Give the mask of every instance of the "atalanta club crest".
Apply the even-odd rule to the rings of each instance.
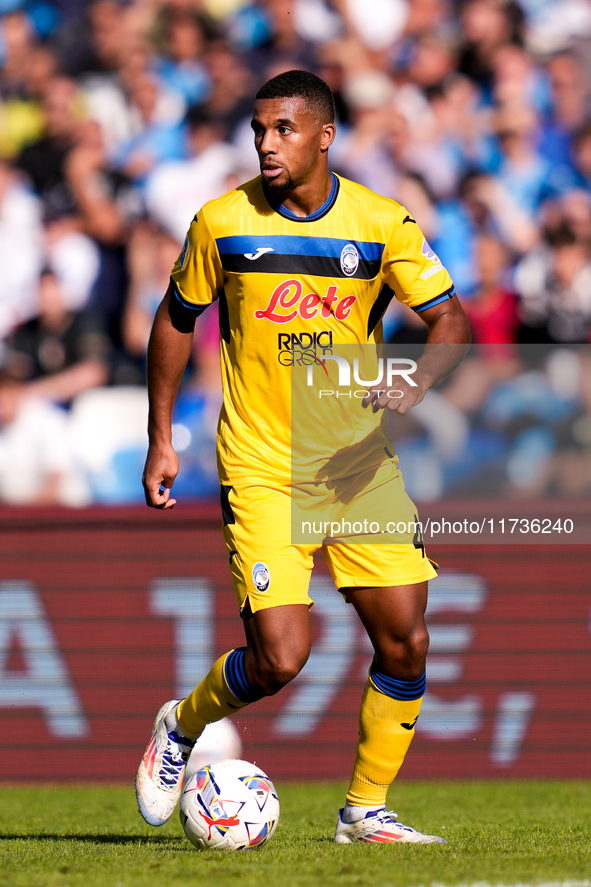
[[[350,277],[356,272],[359,265],[359,255],[356,247],[352,244],[346,244],[341,253],[340,260],[341,268],[344,274]]]
[[[261,593],[266,592],[270,585],[271,578],[268,567],[263,562],[257,562],[254,566],[252,572],[252,576],[255,587]]]

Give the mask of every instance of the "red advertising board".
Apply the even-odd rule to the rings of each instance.
[[[222,652],[243,642],[221,534],[219,507],[179,508],[168,514],[146,510],[12,511],[0,512],[0,696],[2,781],[132,781],[153,717],[163,701],[186,693]],[[591,549],[588,545],[442,545],[432,541],[429,552],[443,567],[430,589],[428,691],[415,738],[402,773],[402,778],[591,777],[591,596],[589,592]],[[356,741],[358,708],[371,655],[353,611],[336,592],[320,557],[313,581],[314,648],[301,677],[277,696],[248,708],[235,719],[243,741],[243,756],[260,764],[276,779],[345,779],[350,772]]]

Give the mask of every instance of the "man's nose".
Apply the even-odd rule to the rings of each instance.
[[[271,153],[275,153],[275,142],[274,133],[271,131],[267,131],[263,136],[260,145],[260,152],[266,155]]]

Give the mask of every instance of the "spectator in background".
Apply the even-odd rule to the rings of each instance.
[[[518,324],[516,297],[507,288],[505,279],[509,262],[507,249],[500,241],[487,234],[480,234],[476,240],[475,247],[477,286],[473,296],[466,305],[466,312],[471,325],[473,343],[488,345],[500,343],[515,343]]]
[[[128,251],[130,284],[128,298],[123,319],[123,339],[128,353],[132,355],[144,373],[147,347],[155,312],[169,283],[171,268],[178,257],[181,246],[171,235],[148,221],[135,227]],[[188,387],[200,391],[207,400],[211,401],[213,414],[221,399],[221,382],[219,362],[219,335],[218,306],[214,305],[196,321],[193,354],[191,361]]]
[[[497,236],[516,254],[521,254],[532,248],[538,240],[538,230],[534,219],[497,177],[477,172],[467,174],[460,186],[459,191],[463,206],[476,231],[486,231]]]
[[[144,184],[147,176],[159,163],[182,158],[184,154],[184,142],[181,124],[186,108],[184,100],[179,94],[166,89],[157,76],[149,67],[149,57],[146,46],[138,44],[131,51],[120,73],[128,98],[131,129],[131,137],[120,149],[115,159],[117,167],[129,178],[140,185]]]
[[[437,230],[433,246],[452,276],[459,291],[470,297],[476,286],[475,266],[476,262],[475,247],[476,237],[480,234],[488,234],[504,243],[510,254],[520,255],[533,248],[538,239],[538,230],[534,220],[523,210],[496,177],[471,170],[463,176],[458,186],[458,196],[437,205]]]
[[[404,167],[418,174],[425,180],[433,194],[439,200],[449,198],[455,193],[465,161],[459,136],[462,130],[456,128],[457,118],[455,103],[452,97],[453,85],[449,83],[449,87],[432,86],[421,101],[414,103],[414,107],[404,108],[404,100],[397,100],[397,106],[407,118],[409,137],[403,156]]]
[[[40,97],[45,84],[56,72],[56,61],[51,52],[35,44],[30,23],[24,13],[16,13],[4,17],[1,26],[3,57],[0,72],[1,122],[0,131],[0,157],[15,158],[27,144],[37,141],[43,134],[43,116],[40,104]]]
[[[130,192],[129,183],[125,177],[109,169],[101,129],[95,121],[87,120],[79,125],[76,140],[68,154],[64,164],[65,178],[74,197],[76,210],[84,232],[106,246],[122,245],[126,241],[129,221],[138,205]]]
[[[310,40],[298,32],[295,13],[295,0],[259,0],[258,6],[262,8],[266,32],[264,42],[244,54],[251,71],[256,72],[260,81],[276,74],[281,70],[286,70],[303,68],[311,70],[315,67],[316,59],[314,49]]]
[[[52,271],[44,270],[39,281],[39,314],[13,332],[8,343],[8,357],[5,364],[6,370],[12,379],[22,383],[21,392],[22,397],[36,397],[62,404],[69,404],[76,395],[90,388],[106,384],[109,376],[110,341],[98,318],[88,311],[69,311],[58,279]]]
[[[520,341],[528,343],[536,342],[559,343],[587,343],[591,337],[591,264],[589,244],[579,239],[571,229],[564,224],[560,227],[547,231],[544,246],[524,258],[516,268],[515,283],[520,300],[519,308],[522,324],[519,333]]]
[[[87,307],[100,272],[101,262],[100,251],[95,241],[82,232],[79,219],[75,216],[69,215],[45,221],[43,249],[46,266],[52,270],[59,282],[68,311],[78,311]]]
[[[151,216],[179,243],[179,251],[193,217],[205,202],[218,197],[239,183],[233,175],[239,164],[238,154],[223,138],[223,129],[218,121],[199,108],[190,108],[186,119],[188,150],[189,159],[160,164],[149,177],[146,183],[146,205]]]
[[[532,109],[527,106],[508,106],[500,109],[494,114],[492,122],[498,141],[501,157],[496,174],[497,179],[505,190],[523,211],[529,215],[531,222],[535,225],[535,216],[544,198],[551,195],[549,178],[552,170],[549,162],[540,156],[535,146],[536,118]]]
[[[225,139],[233,140],[241,123],[246,123],[250,134],[251,104],[251,95],[253,76],[243,60],[222,43],[215,43],[207,54],[206,61],[210,82],[210,89],[206,101],[202,103],[202,109],[212,120],[216,120],[222,126]],[[253,155],[255,149],[250,145]]]
[[[75,202],[75,224],[86,237],[92,239],[94,249],[98,254],[98,267],[87,304],[100,318],[109,334],[116,349],[116,359],[114,363],[114,380],[121,382],[139,382],[121,349],[120,325],[127,289],[126,256],[126,245],[133,221],[142,211],[140,198],[125,175],[110,167],[100,126],[94,120],[87,120],[79,126],[76,141],[64,162],[64,173]]]
[[[414,44],[406,71],[407,78],[427,94],[432,89],[442,87],[447,79],[455,72],[457,65],[457,57],[451,42],[427,34],[421,36]]]
[[[503,3],[492,0],[469,0],[461,7],[460,16],[462,43],[458,67],[459,72],[467,76],[480,87],[484,100],[490,102],[494,75],[494,59],[496,51],[501,47],[510,44],[523,45],[525,19],[522,7],[513,0]]]
[[[89,504],[89,490],[74,458],[67,413],[47,401],[33,396],[24,396],[23,385],[0,373],[0,501],[14,505],[54,505],[81,506]]]
[[[148,341],[156,310],[169,283],[171,269],[175,262],[181,249],[180,242],[169,234],[159,229],[151,222],[147,221],[136,225],[129,243],[128,254],[129,287],[128,296],[123,317],[123,341],[127,351],[138,363],[144,372]]]
[[[79,80],[88,116],[99,123],[108,157],[111,162],[126,143],[132,139],[131,113],[125,88],[125,78],[121,75],[126,65],[144,68],[147,63],[146,55],[138,63],[135,48],[141,35],[133,28],[130,14],[134,7],[104,0],[91,4],[87,16],[82,17],[75,25],[77,39],[74,51],[76,58],[70,62],[79,69]],[[69,59],[73,48],[69,46],[63,57]]]
[[[394,94],[394,84],[386,73],[375,71],[361,71],[350,74],[346,79],[344,93],[350,112],[350,128],[337,141],[332,149],[334,166],[347,177],[379,193],[386,194],[395,193],[399,172],[397,165],[389,150],[389,137],[393,127],[401,127],[404,131],[399,138],[406,139],[408,132],[405,120],[399,120],[393,106]]]
[[[44,134],[40,139],[23,149],[17,162],[18,166],[29,178],[35,190],[43,201],[46,213],[54,215],[73,212],[75,207],[75,198],[65,176],[65,160],[75,143],[83,114],[78,86],[75,80],[61,76],[56,76],[47,83],[42,101],[42,106],[44,121]]]
[[[580,189],[573,189],[562,195],[559,204],[565,223],[573,232],[579,241],[591,248],[591,193]]]
[[[166,87],[180,94],[188,106],[200,104],[205,100],[210,90],[210,79],[203,59],[206,48],[206,35],[202,21],[194,11],[173,10],[169,7],[162,10],[161,18],[162,36],[162,53],[156,60],[155,69],[159,77]]]
[[[573,144],[574,165],[579,178],[577,182],[591,194],[591,122],[588,122],[578,131],[574,139]]]
[[[555,167],[572,167],[572,140],[577,131],[586,123],[591,113],[591,108],[588,83],[583,66],[574,52],[562,52],[553,57],[549,62],[547,67],[550,89],[550,111],[543,122],[540,143],[540,151]]]
[[[441,34],[450,34],[452,25],[448,0],[410,0],[408,7],[408,14],[404,28],[404,38],[400,42],[404,45],[412,42],[420,38],[434,33]]]
[[[4,16],[1,22],[2,52],[2,63],[0,71],[0,93],[4,99],[9,96],[22,96],[24,89],[27,66],[36,41],[31,21],[24,11],[15,11]]]
[[[2,364],[2,342],[15,327],[32,316],[36,308],[36,292],[38,275],[42,264],[42,246],[41,203],[25,185],[21,177],[7,162],[0,160],[0,367]]]
[[[540,215],[540,220],[543,230],[547,234],[557,231],[565,227],[571,230],[577,239],[591,247],[591,193],[579,188],[570,190],[553,200],[545,202]]]
[[[89,4],[88,17],[90,25],[90,33],[89,46],[87,50],[88,55],[83,64],[85,70],[116,71],[123,63],[133,37],[130,18],[130,10],[131,4],[114,0],[95,0]]]
[[[499,108],[531,108],[540,114],[548,111],[549,100],[547,80],[535,64],[530,54],[521,46],[514,43],[501,45],[495,52],[492,58],[493,80],[493,98],[495,105]]]

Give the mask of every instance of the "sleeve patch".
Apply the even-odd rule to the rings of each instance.
[[[179,260],[180,271],[183,271],[185,264],[189,248],[189,239],[188,234],[185,238],[184,244],[180,255]]]
[[[432,266],[424,271],[420,276],[422,280],[426,280],[443,269],[443,266],[439,258],[430,246],[426,239],[423,237],[421,253],[424,257],[432,262]]]

